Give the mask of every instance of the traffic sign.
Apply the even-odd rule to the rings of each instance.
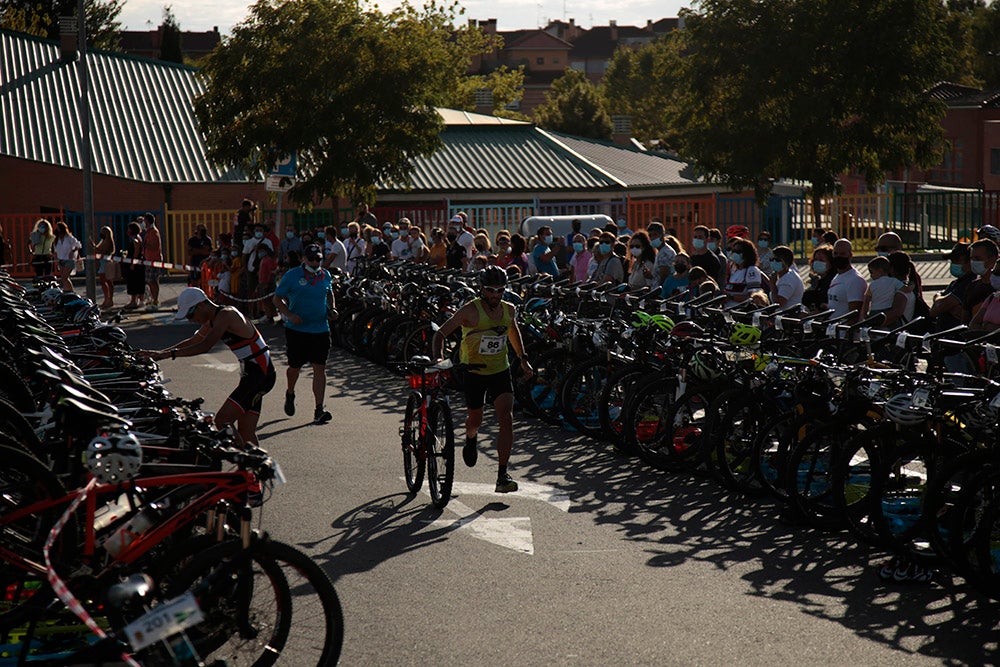
[[[268,175],[275,175],[294,178],[296,175],[296,155],[293,154],[279,159],[275,168],[270,171]]]
[[[281,175],[277,174],[268,174],[265,183],[265,190],[271,192],[286,192],[292,188],[295,184],[295,180],[294,176]]]

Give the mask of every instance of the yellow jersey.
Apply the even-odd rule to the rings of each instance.
[[[471,328],[462,326],[462,340],[460,348],[460,362],[471,364],[480,364],[484,367],[470,371],[479,375],[489,375],[502,372],[509,368],[507,349],[509,331],[513,325],[514,309],[512,305],[501,301],[501,317],[495,320],[487,315],[481,299],[477,298],[473,301],[479,317],[477,327]]]

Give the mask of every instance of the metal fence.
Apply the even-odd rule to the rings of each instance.
[[[465,211],[473,227],[486,229],[492,238],[499,229],[516,230],[523,219],[535,215],[569,215],[606,214],[614,219],[625,217],[632,229],[643,228],[656,217],[687,246],[694,226],[701,224],[723,231],[736,224],[748,227],[752,235],[763,229],[770,231],[775,243],[784,243],[802,256],[812,250],[808,240],[816,226],[853,240],[861,252],[873,250],[876,238],[887,230],[899,233],[907,249],[942,249],[962,240],[974,240],[977,228],[986,223],[1000,226],[1000,191],[970,191],[897,192],[829,197],[820,201],[818,215],[809,197],[771,196],[763,207],[751,197],[736,195],[717,195],[688,198],[634,199],[551,202],[537,200],[497,204],[459,204],[448,201],[422,205],[377,205],[371,208],[380,221],[395,221],[404,216],[427,233],[433,226],[445,227],[454,213]],[[187,261],[187,242],[198,225],[203,223],[214,240],[233,229],[235,213],[231,210],[171,210],[166,207],[152,211],[159,219],[167,261],[182,264]],[[11,245],[14,274],[21,276],[31,275],[28,238],[39,217],[53,222],[65,221],[75,236],[86,242],[83,214],[72,210],[59,213],[0,213],[3,236]],[[354,218],[354,209],[282,210],[282,228],[301,230],[340,224]],[[97,227],[110,226],[119,246],[126,240],[125,227],[145,211],[107,211],[95,213]],[[263,210],[259,219],[273,223],[277,211]]]

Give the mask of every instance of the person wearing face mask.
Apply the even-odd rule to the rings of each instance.
[[[278,262],[281,267],[288,267],[292,265],[289,262],[289,254],[294,252],[299,256],[301,256],[303,245],[302,239],[298,237],[293,229],[288,229],[285,233],[285,238],[280,241],[278,253]]]
[[[803,305],[807,310],[815,312],[821,310],[827,301],[827,292],[835,273],[832,269],[832,246],[823,244],[813,250],[810,266],[809,285],[804,292],[802,301]]]
[[[430,243],[428,250],[428,263],[432,266],[439,269],[445,268],[447,261],[447,254],[448,246],[445,240],[445,234],[443,228],[436,227],[431,230]]]
[[[631,232],[628,227],[627,222],[624,218],[618,218],[616,222],[617,231],[617,235],[619,238],[631,236]]]
[[[654,270],[655,252],[650,243],[648,235],[643,229],[634,233],[629,239],[629,256],[630,266],[628,274],[628,284],[630,288],[644,287],[648,288],[653,286],[656,276]]]
[[[295,389],[302,367],[308,363],[312,370],[312,388],[315,401],[313,424],[323,424],[332,420],[332,415],[324,407],[326,383],[326,367],[330,346],[330,323],[338,318],[332,287],[332,275],[322,267],[321,248],[316,244],[305,247],[302,264],[287,271],[275,290],[273,303],[285,322],[285,331],[288,368],[286,372],[287,384],[284,405],[285,414],[291,417],[295,415]]]
[[[327,227],[323,238],[324,242],[324,253],[323,266],[332,273],[334,268],[340,271],[346,270],[346,248],[344,244],[337,236],[337,229],[332,226]]]
[[[350,222],[347,227],[347,238],[343,241],[346,251],[346,268],[347,272],[352,274],[356,271],[357,261],[359,257],[365,256],[367,244],[361,236],[361,226],[356,222]]]
[[[672,274],[677,251],[671,246],[665,242],[665,230],[661,222],[652,220],[646,228],[650,243],[656,254],[654,264],[655,284],[662,284]]]
[[[386,240],[385,234],[377,229],[373,229],[370,235],[370,242],[368,245],[368,254],[373,259],[388,258],[390,254],[390,248]]]
[[[729,298],[724,305],[728,308],[737,305],[747,300],[753,292],[760,290],[762,282],[762,274],[757,265],[756,246],[747,240],[740,238],[733,243],[733,249],[729,256],[733,269],[724,290]]]
[[[875,249],[878,256],[888,257],[891,253],[902,250],[902,244],[900,236],[893,232],[887,232],[880,235],[877,240]]]
[[[998,246],[991,238],[981,238],[970,246],[970,268],[977,277],[968,287],[962,305],[962,323],[969,323],[978,309],[990,294],[995,291],[991,282],[991,274],[997,263]]]
[[[507,268],[516,267],[520,271],[521,275],[527,275],[529,272],[529,259],[526,253],[527,241],[521,234],[515,233],[511,237],[510,255],[511,259]]]
[[[568,250],[567,255],[567,261],[572,261],[572,249],[576,235],[582,233],[582,228],[581,221],[577,219],[571,220],[571,231],[565,235],[565,244]]]
[[[602,232],[595,254],[597,265],[591,277],[592,280],[598,283],[610,283],[614,285],[619,285],[625,280],[624,268],[620,259],[614,252],[614,245],[617,239],[611,232]]]
[[[547,226],[543,226],[539,228],[536,237],[536,243],[532,251],[532,259],[538,274],[547,274],[555,277],[559,275],[559,270],[555,258],[554,250],[552,246],[553,242],[553,237],[551,228]]]
[[[163,261],[162,242],[160,232],[156,224],[155,215],[146,212],[142,217],[145,228],[143,236],[143,260],[161,262]],[[159,281],[165,271],[164,269],[146,265],[145,276],[150,298],[146,310],[151,312],[159,309]]]
[[[756,245],[757,245],[758,264],[765,272],[770,273],[770,263],[773,257],[773,252],[771,248],[771,241],[772,235],[768,230],[763,230],[758,233]]]
[[[588,273],[593,256],[587,245],[586,238],[581,232],[573,236],[572,244],[573,254],[570,263],[572,270],[573,280],[579,282],[586,282],[588,279]]]
[[[977,310],[969,324],[970,328],[985,331],[992,331],[1000,329],[1000,261],[994,267],[989,276],[993,292],[988,296]]]
[[[509,232],[505,230],[501,230],[496,236],[495,241],[495,251],[491,258],[493,263],[497,266],[506,270],[510,265],[513,258],[511,251],[511,241]]]
[[[767,267],[773,273],[771,296],[771,301],[780,305],[782,311],[795,311],[801,307],[804,291],[804,284],[795,267],[794,255],[791,249],[786,246],[779,246],[774,248]]]
[[[687,291],[690,285],[690,275],[691,259],[687,253],[681,252],[676,255],[674,262],[672,274],[663,281],[661,291],[661,298],[668,298],[677,294]]]
[[[866,281],[852,265],[853,251],[851,242],[846,239],[840,239],[833,245],[832,260],[832,267],[835,274],[827,291],[827,307],[834,310],[832,317],[836,318],[844,315],[851,311],[856,311],[860,314],[868,286]],[[858,320],[859,314],[844,321],[845,324],[852,324]]]
[[[413,259],[413,254],[410,245],[411,240],[409,230],[410,222],[408,218],[404,217],[399,219],[396,230],[390,234],[392,239],[391,246],[391,255],[393,259]]]
[[[468,224],[467,220],[459,213],[452,217],[449,224],[449,240],[454,233],[455,238],[452,244],[461,248],[464,252],[464,256],[461,260],[461,266],[457,267],[463,270],[467,270],[469,262],[475,254],[474,237],[474,231]],[[455,248],[456,258],[458,260],[458,250]],[[454,260],[449,262],[450,269]]]
[[[709,249],[709,237],[710,229],[703,225],[697,225],[693,230],[691,260],[692,266],[701,267],[713,280],[719,275],[722,268],[721,262],[716,254]]]
[[[189,286],[197,286],[200,282],[200,267],[203,261],[210,255],[213,244],[213,240],[207,233],[207,228],[203,223],[196,226],[195,234],[187,240],[188,262],[193,268],[190,273],[188,282]]]

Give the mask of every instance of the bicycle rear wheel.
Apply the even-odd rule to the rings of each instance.
[[[455,454],[454,449],[454,432],[450,407],[443,401],[438,400],[431,405],[428,414],[428,427],[426,436],[427,468],[427,477],[429,490],[434,506],[442,510],[450,500],[454,477]]]
[[[416,494],[422,485],[425,469],[425,461],[420,444],[420,406],[423,399],[420,393],[413,392],[408,396],[404,417],[404,421],[401,431],[401,442],[403,457],[404,477],[408,491],[412,494]]]

